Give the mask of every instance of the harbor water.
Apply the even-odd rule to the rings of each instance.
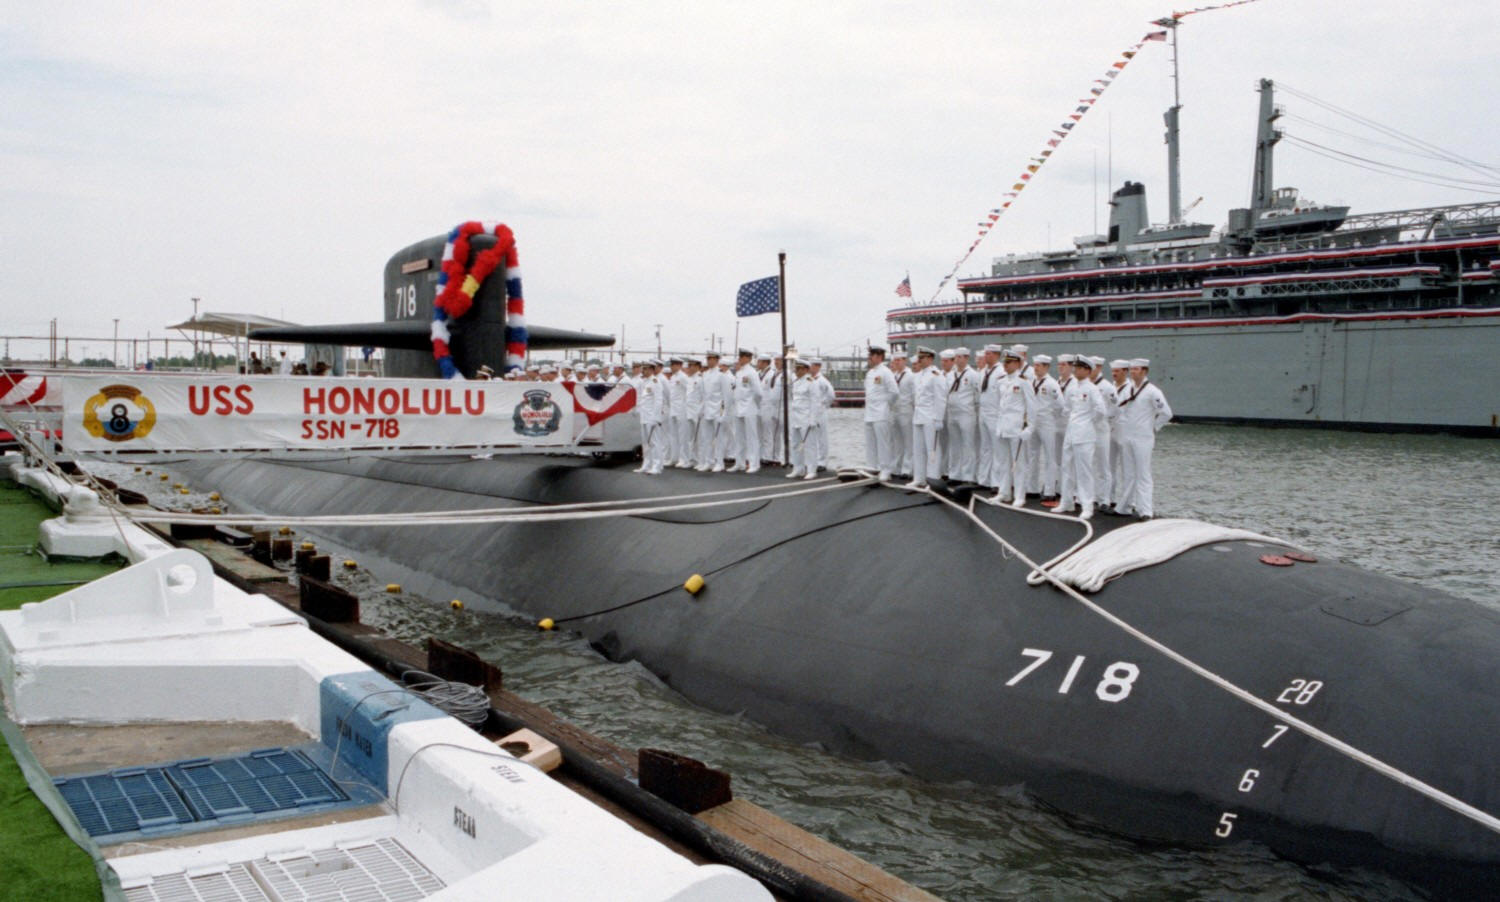
[[[1145,845],[1076,823],[1028,798],[1024,788],[932,782],[909,776],[898,763],[857,761],[780,739],[740,716],[704,710],[686,701],[639,664],[610,664],[574,634],[537,632],[530,619],[448,609],[447,600],[385,595],[380,572],[340,576],[362,592],[366,622],[413,642],[433,634],[468,646],[503,668],[507,688],[625,747],[657,746],[692,756],[732,773],[735,792],[944,898],[959,900],[1011,898],[1111,898],[1422,899],[1422,890],[1371,870],[1296,865],[1252,843],[1201,850]],[[1289,539],[1315,552],[1495,606],[1500,597],[1500,575],[1492,564],[1500,555],[1500,442],[1452,437],[1174,425],[1159,434],[1154,465],[1158,516],[1191,516]],[[833,463],[863,463],[862,410],[834,410],[830,430]],[[933,573],[931,582],[934,628],[942,628],[943,574]]]

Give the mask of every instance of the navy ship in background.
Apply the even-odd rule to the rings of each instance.
[[[1440,392],[1410,374],[1418,362],[1486,358],[1500,341],[1500,201],[1353,215],[1347,207],[1316,204],[1289,187],[1273,187],[1273,148],[1282,137],[1272,81],[1262,79],[1250,207],[1230,210],[1225,228],[1183,220],[1179,191],[1177,105],[1167,111],[1170,219],[1163,225],[1150,225],[1144,185],[1129,181],[1111,195],[1108,234],[1080,236],[1069,250],[997,257],[988,275],[958,280],[963,301],[905,306],[887,311],[889,342],[945,346],[1025,342],[1035,349],[1081,351],[1108,358],[1148,357],[1153,361],[1152,379],[1165,388],[1178,421],[1348,428],[1381,431],[1438,431],[1500,438],[1500,376],[1491,368],[1477,379],[1451,380]]]
[[[1275,539],[1226,534],[1110,580],[1087,597],[1029,579],[1032,568],[992,539],[988,528],[1037,562],[1089,552],[1113,537],[1133,555],[1158,544],[1143,525],[1104,515],[1093,521],[979,504],[970,518],[961,486],[923,495],[871,484],[796,483],[830,490],[789,497],[779,472],[712,474],[673,469],[655,477],[633,473],[631,462],[574,455],[412,456],[387,451],[378,457],[198,459],[173,464],[196,484],[214,486],[239,509],[280,515],[355,514],[633,502],[742,489],[761,493],[721,506],[544,523],[387,527],[343,525],[316,530],[422,594],[463,593],[476,607],[557,620],[614,661],[639,661],[688,698],[716,711],[741,712],[778,733],[847,754],[895,761],[926,777],[1023,786],[1037,798],[1091,825],[1140,839],[1211,847],[1253,840],[1297,861],[1353,863],[1391,870],[1452,895],[1484,895],[1500,875],[1500,667],[1500,611],[1326,559],[1318,561]],[[442,252],[440,236],[401,250],[385,268],[386,323],[265,330],[251,337],[367,343],[408,351],[407,374],[438,375],[423,342],[433,283],[421,279]],[[503,277],[483,285],[454,346],[466,371],[503,355]],[[545,340],[598,347],[601,336],[552,329]],[[691,597],[682,582],[703,574],[707,586]]]

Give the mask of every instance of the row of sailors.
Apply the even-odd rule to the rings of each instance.
[[[1026,345],[987,345],[983,350],[983,368],[970,367],[967,347],[937,353],[918,347],[916,366],[909,370],[906,351],[897,351],[887,366],[884,348],[871,348],[865,384],[866,463],[887,481],[896,473],[913,475],[908,488],[919,489],[941,476],[994,489],[996,501],[1022,506],[1029,492],[1057,502],[1056,510],[1089,518],[1097,507],[1146,518],[1153,516],[1151,458],[1155,434],[1173,415],[1161,390],[1150,382],[1148,359],[1112,360],[1110,378],[1104,377],[1103,358],[1069,354],[1058,355],[1058,376],[1051,375],[1052,358],[1041,353],[1028,362]]]
[[[785,464],[782,412],[781,359],[741,349],[733,366],[720,362],[720,354],[710,350],[703,359],[679,357],[641,362],[638,373],[623,375],[619,381],[635,386],[642,434],[642,473],[659,474],[667,466],[717,472],[726,470],[725,461],[732,460],[731,471],[757,472],[763,463]],[[789,418],[793,433],[790,477],[814,478],[819,468],[828,465],[827,410],[834,404],[835,393],[817,358],[799,359],[789,393]]]

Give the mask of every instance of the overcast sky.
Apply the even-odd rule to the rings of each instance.
[[[0,334],[43,333],[54,316],[64,334],[108,336],[117,316],[122,336],[160,335],[201,297],[204,311],[259,313],[311,324],[379,318],[382,264],[397,249],[468,219],[502,219],[515,229],[532,323],[619,333],[633,349],[653,345],[657,322],[667,348],[701,349],[713,333],[732,335],[737,284],[774,273],[778,249],[787,251],[791,339],[833,353],[884,335],[884,314],[908,270],[917,299],[928,299],[1026,164],[1115,58],[1174,8],[1165,0],[910,3],[783,0],[690,3],[506,2],[217,3],[11,2],[0,17]],[[1227,209],[1247,203],[1259,77],[1271,78],[1477,161],[1500,163],[1492,105],[1500,92],[1495,4],[1457,0],[1427,6],[1378,0],[1263,0],[1183,20],[1183,193],[1195,219],[1222,225]],[[1129,65],[960,271],[980,275],[995,255],[1061,246],[1103,224],[1104,175],[1146,182],[1153,220],[1167,218],[1161,112],[1170,104],[1169,45],[1152,43]],[[1276,182],[1363,212],[1494,198],[1500,189],[1428,186],[1335,163],[1282,142]],[[1374,134],[1287,94],[1288,132],[1352,153],[1485,182],[1488,177],[1327,130]],[[774,346],[780,325],[773,314],[742,321],[741,344]]]

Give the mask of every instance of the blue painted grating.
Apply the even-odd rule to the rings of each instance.
[[[243,756],[189,759],[162,766],[119,769],[105,773],[54,779],[54,783],[90,836],[107,836],[138,831],[147,833],[184,828],[180,825],[205,824],[220,821],[250,819],[348,802],[349,798],[305,753],[293,749],[271,748],[257,750]]]

